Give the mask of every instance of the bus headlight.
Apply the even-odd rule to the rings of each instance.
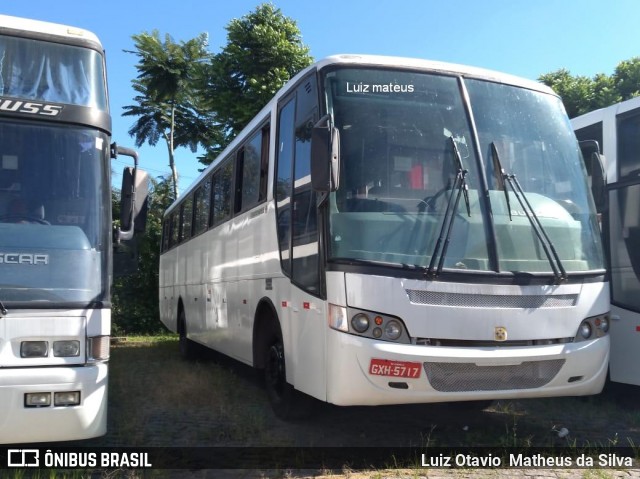
[[[20,356],[23,358],[40,358],[48,356],[48,341],[22,341],[20,347]]]
[[[347,307],[345,312],[350,319],[348,323],[348,333],[369,338],[402,343],[410,343],[410,338],[406,329],[401,319],[395,317],[368,311],[359,310]]]
[[[590,323],[586,320],[582,322],[580,326],[579,331],[580,336],[584,339],[588,339],[591,337],[592,331],[592,327]]]
[[[369,317],[364,313],[358,313],[351,319],[351,324],[354,330],[359,333],[363,333],[369,329],[370,322],[369,321]]]
[[[607,333],[609,330],[609,317],[608,315],[604,315],[600,317],[598,317],[595,321],[596,327],[600,329],[603,333]]]
[[[26,393],[24,397],[24,406],[29,408],[46,407],[51,406],[51,393],[47,392],[37,392],[35,393]]]
[[[393,341],[399,339],[402,334],[402,328],[398,322],[399,321],[393,320],[388,321],[385,327],[384,331],[387,338]]]
[[[66,392],[54,392],[54,406],[59,407],[75,406],[80,404],[80,391],[70,391]]]
[[[80,352],[80,342],[76,340],[65,340],[61,341],[54,341],[53,346],[53,353],[54,357],[75,357],[79,356]]]
[[[575,338],[576,342],[599,338],[607,335],[610,327],[609,313],[608,313],[587,318],[581,322]]]

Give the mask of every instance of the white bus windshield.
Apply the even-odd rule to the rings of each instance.
[[[340,132],[342,164],[339,188],[331,197],[329,260],[365,261],[428,268],[437,249],[447,208],[457,204],[442,263],[445,270],[551,273],[556,266],[534,231],[532,216],[537,218],[567,273],[598,271],[604,267],[596,217],[578,147],[559,99],[550,95],[521,88],[485,81],[464,79],[453,76],[378,69],[346,68],[329,71],[325,77],[327,105]],[[518,179],[534,214],[523,212],[518,199],[510,189],[505,193],[493,167],[491,152],[492,144],[499,154],[505,171]],[[464,185],[455,181],[461,163],[466,172]],[[466,195],[459,203],[449,200],[462,187]],[[465,104],[463,89],[468,92],[469,106]],[[492,243],[495,247],[494,260],[490,251]]]
[[[108,265],[107,258],[111,220],[108,216],[110,196],[109,185],[109,139],[104,133],[86,128],[62,126],[44,126],[19,122],[1,121],[0,126],[0,262],[0,301],[6,304],[10,302],[45,301],[61,303],[98,301],[106,297]]]
[[[16,37],[0,36],[0,95],[32,100],[38,100],[98,108],[104,111],[108,111],[103,60],[101,53],[92,49]]]

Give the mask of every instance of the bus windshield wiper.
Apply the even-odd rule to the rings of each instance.
[[[526,195],[515,175],[506,173],[501,163],[495,142],[491,142],[491,149],[495,175],[498,189],[504,190],[510,222],[512,220],[512,216],[508,192],[506,188],[507,183],[511,188],[514,195],[520,204],[532,227],[543,249],[558,283],[567,279],[567,273],[557,252],[553,243],[547,234],[535,211],[528,200]]]
[[[0,314],[3,315],[3,316],[8,314],[8,311],[2,302],[1,300],[0,302]]]
[[[453,149],[453,158],[456,174],[447,203],[443,220],[439,236],[428,267],[425,274],[429,277],[436,277],[442,270],[450,240],[452,229],[461,195],[464,197],[467,213],[470,218],[470,203],[468,193],[468,186],[466,181],[466,177],[468,170],[464,168],[460,154],[454,136],[449,136]],[[436,269],[436,261],[438,258],[438,263]]]

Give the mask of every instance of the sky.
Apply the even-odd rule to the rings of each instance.
[[[458,63],[496,70],[536,80],[540,75],[565,68],[573,74],[592,77],[598,73],[611,75],[620,62],[640,55],[640,29],[637,24],[640,13],[640,0],[397,0],[323,0],[319,2],[305,2],[298,0],[272,0],[285,16],[297,21],[303,40],[316,60],[338,53],[394,55]],[[204,32],[208,33],[210,51],[217,54],[227,42],[225,26],[233,19],[242,17],[256,8],[262,0],[111,0],[104,2],[68,0],[1,0],[0,13],[65,24],[90,30],[99,37],[106,51],[108,80],[113,121],[113,140],[123,146],[134,146],[134,139],[127,133],[135,120],[131,117],[122,117],[123,107],[134,104],[131,82],[136,76],[137,56],[126,52],[134,49],[131,35],[158,30],[161,35],[168,34],[177,42],[189,40]],[[145,145],[139,148],[140,166],[156,177],[170,174],[166,145],[160,141],[155,147]],[[203,166],[189,149],[182,148],[175,151],[181,191],[195,180]],[[128,164],[125,157],[114,160],[114,184],[119,183],[121,169]]]

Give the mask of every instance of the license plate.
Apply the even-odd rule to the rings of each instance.
[[[421,377],[422,363],[390,360],[374,358],[372,358],[370,363],[369,374],[373,375],[394,377],[415,378]]]

